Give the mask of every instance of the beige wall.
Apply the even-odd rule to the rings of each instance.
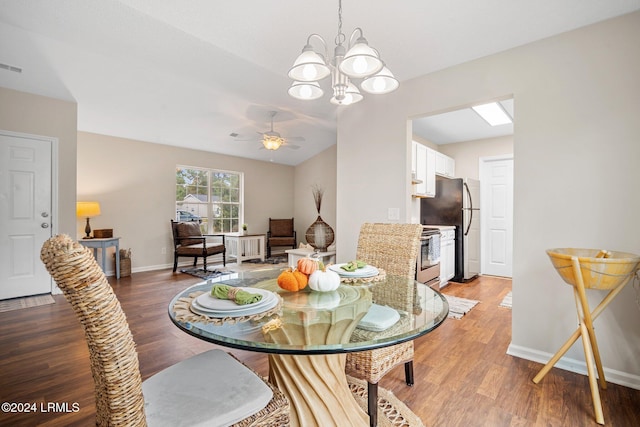
[[[336,155],[337,149],[334,145],[310,159],[296,166],[295,171],[295,188],[294,192],[295,208],[295,219],[298,241],[306,243],[305,233],[307,228],[315,221],[318,216],[312,192],[312,186],[317,185],[324,190],[320,214],[323,220],[333,228],[337,241],[336,220]]]
[[[98,200],[101,204],[102,215],[91,220],[92,228],[114,228],[114,234],[121,237],[121,248],[132,248],[132,270],[137,271],[165,268],[173,263],[171,234],[169,220],[175,218],[175,169],[177,165],[216,168],[244,173],[245,187],[245,220],[250,232],[267,233],[269,217],[283,218],[294,216],[294,167],[218,154],[82,132],[78,132],[78,200]],[[75,236],[83,235],[84,222],[77,220]],[[107,271],[113,270],[111,258]],[[162,248],[166,248],[166,254],[162,254]]]
[[[0,129],[34,135],[57,138],[58,142],[58,213],[53,212],[54,228],[53,232],[68,234],[75,237],[76,222],[75,212],[76,196],[76,149],[77,127],[77,105],[73,103],[17,91],[0,87]]]
[[[502,137],[492,138],[448,144],[438,146],[440,152],[454,159],[455,161],[455,176],[461,178],[470,178],[479,179],[479,164],[480,158],[485,157],[513,154],[513,136],[504,136]]]
[[[402,206],[401,218],[410,219],[409,179],[410,175],[410,129],[406,119],[459,108],[478,102],[513,96],[517,108],[514,139],[514,253],[512,342],[509,352],[531,360],[546,361],[575,329],[575,311],[570,288],[561,281],[548,260],[544,250],[555,247],[591,247],[640,253],[640,233],[637,223],[640,201],[633,188],[640,181],[639,102],[640,51],[637,46],[640,35],[640,11],[404,82],[398,91],[382,97],[369,97],[354,108],[340,109],[338,118],[337,197],[338,259],[348,259],[355,254],[359,225],[366,221],[386,221],[386,207]],[[637,291],[629,285],[599,319],[597,333],[608,380],[640,388],[640,308],[637,303]],[[580,344],[575,344],[563,361],[565,367],[576,370],[584,368],[584,358]],[[593,291],[592,300],[602,296]]]

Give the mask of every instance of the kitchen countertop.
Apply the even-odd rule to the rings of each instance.
[[[450,230],[455,229],[455,226],[434,225],[433,225],[423,225],[423,227],[430,228],[437,228],[441,230],[441,231],[446,230]]]

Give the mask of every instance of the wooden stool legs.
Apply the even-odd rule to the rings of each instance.
[[[576,284],[574,288],[574,296],[579,323],[578,328],[533,379],[533,383],[539,383],[542,379],[575,342],[581,336],[583,345],[596,421],[599,424],[604,424],[604,420],[598,385],[598,381],[601,388],[606,389],[606,382],[595,334],[593,327],[593,322],[631,279],[631,275],[617,287],[611,290],[592,312],[590,312],[578,258],[572,256],[572,265],[576,279]]]

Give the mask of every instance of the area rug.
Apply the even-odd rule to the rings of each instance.
[[[414,413],[390,391],[379,386],[378,391],[378,427],[424,427],[423,423],[415,413]],[[367,413],[367,383],[359,379],[347,376],[349,387],[355,399],[363,410]]]
[[[448,317],[455,319],[460,319],[467,313],[476,305],[480,302],[479,301],[462,298],[443,294],[447,300],[449,305],[449,312]]]
[[[181,269],[180,272],[188,274],[206,280],[218,278],[225,276],[231,275],[234,271],[222,270],[205,270],[201,268],[197,268],[191,267],[193,268],[189,268]]]
[[[45,294],[41,295],[38,295],[26,297],[9,299],[0,301],[0,312],[4,312],[33,307],[51,304],[55,303],[54,298],[49,294]]]
[[[265,258],[264,262],[259,259],[252,259],[244,261],[242,262],[245,263],[268,264],[277,264],[284,263],[288,262],[288,258],[285,256],[274,256],[276,257],[266,258]]]
[[[502,307],[511,309],[512,307],[512,291],[509,291],[502,301],[499,306]]]

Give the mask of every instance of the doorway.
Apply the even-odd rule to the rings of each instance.
[[[472,109],[472,104],[425,116],[412,118],[412,137],[419,142],[454,159],[455,163],[454,177],[479,179],[481,183],[480,238],[480,273],[512,278],[513,175],[513,144],[514,128],[513,121],[509,123],[491,125]],[[515,111],[514,98],[510,96],[494,100],[511,119],[515,121]],[[499,188],[497,179],[508,180],[502,183],[505,187]],[[497,223],[497,218],[502,218],[502,223]]]
[[[54,153],[57,148],[57,139],[16,133],[0,130],[0,218],[0,299],[6,299],[52,292],[52,280],[40,258],[40,249],[45,241],[53,235],[56,217],[54,207]]]

